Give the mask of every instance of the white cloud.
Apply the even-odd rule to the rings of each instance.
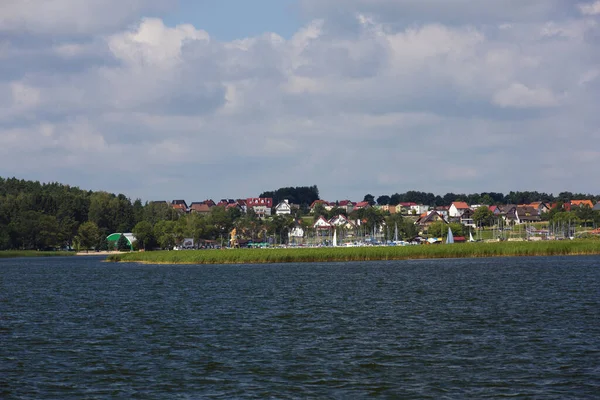
[[[600,1],[596,1],[592,3],[585,3],[579,4],[579,8],[582,14],[591,16],[600,14]]]
[[[591,18],[569,15],[561,19],[551,6],[567,9],[567,2],[549,0],[528,2],[507,0],[483,7],[478,1],[433,2],[438,8],[426,8],[423,1],[350,0],[346,3],[353,22],[351,33],[339,29],[340,18],[332,7],[342,4],[334,0],[302,4],[317,16],[287,40],[273,32],[221,43],[197,25],[167,26],[161,18],[142,18],[132,25],[113,24],[98,10],[100,21],[80,26],[65,19],[61,30],[47,23],[35,29],[13,23],[11,40],[3,46],[0,71],[0,169],[11,175],[61,181],[82,186],[117,191],[127,188],[130,195],[149,199],[183,197],[192,200],[209,197],[245,197],[282,186],[318,184],[324,198],[358,198],[368,192],[387,194],[414,189],[438,193],[525,190],[594,190],[586,187],[593,177],[585,157],[575,158],[588,149],[600,120],[593,106],[598,101],[598,28]],[[541,173],[534,183],[513,179],[522,171],[552,166],[552,155],[561,150],[574,158],[565,168],[578,178],[561,180]],[[142,2],[124,2],[132,8],[115,12],[130,19],[143,9]],[[395,24],[392,19],[404,6],[408,15],[419,17],[409,24]],[[30,34],[55,30],[65,35],[49,44],[42,38]],[[577,137],[567,150],[563,144],[565,132]],[[21,159],[32,160],[26,171],[14,168]],[[27,46],[19,46],[12,36],[27,37]],[[9,30],[5,17],[0,26]],[[27,16],[31,22],[40,15]]]
[[[197,30],[191,25],[180,25],[174,28],[167,28],[160,19],[143,19],[136,31],[117,34],[112,36],[108,40],[108,45],[112,53],[120,60],[134,67],[159,67],[172,68],[181,61],[181,51],[186,42],[198,40],[203,41],[209,41],[210,37],[205,31]]]
[[[545,88],[530,88],[520,83],[514,83],[507,88],[502,89],[495,93],[493,99],[494,103],[502,107],[529,108],[540,108],[557,106],[559,103],[557,97],[549,90]]]

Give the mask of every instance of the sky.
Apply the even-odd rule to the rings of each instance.
[[[245,198],[282,187],[318,185],[323,200],[361,200],[365,194],[382,195],[416,190],[441,194],[534,190],[556,194],[565,191],[599,194],[597,173],[600,156],[600,0],[280,0],[4,0],[0,2],[0,176],[61,183],[149,200]]]

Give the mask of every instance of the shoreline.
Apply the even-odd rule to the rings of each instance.
[[[600,241],[579,241],[475,243],[468,244],[376,247],[280,249],[245,249],[166,251],[115,254],[107,257],[106,262],[128,262],[149,264],[197,265],[289,263],[373,261],[408,260],[456,258],[473,258],[541,256],[600,255]]]
[[[126,254],[130,252],[109,251],[91,251],[89,252],[79,252],[75,253],[75,256],[107,256],[121,254]]]

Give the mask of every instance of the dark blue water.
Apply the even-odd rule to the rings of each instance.
[[[226,398],[450,398],[532,398],[549,399],[600,398],[600,257],[557,257],[406,261],[358,263],[225,266],[110,265],[94,258],[0,260],[0,399],[165,398],[175,399]]]

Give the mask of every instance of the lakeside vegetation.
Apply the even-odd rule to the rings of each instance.
[[[4,250],[0,252],[0,258],[11,258],[34,257],[53,257],[74,256],[75,254],[74,252],[58,251],[47,251],[25,250]]]
[[[110,255],[107,260],[113,262],[137,262],[157,264],[243,264],[266,263],[321,262],[339,262],[362,261],[449,258],[497,257],[514,256],[541,256],[586,255],[600,254],[600,240],[566,240],[564,241],[515,242],[478,243],[470,243],[447,245],[387,246],[299,248],[237,249],[138,252]]]

